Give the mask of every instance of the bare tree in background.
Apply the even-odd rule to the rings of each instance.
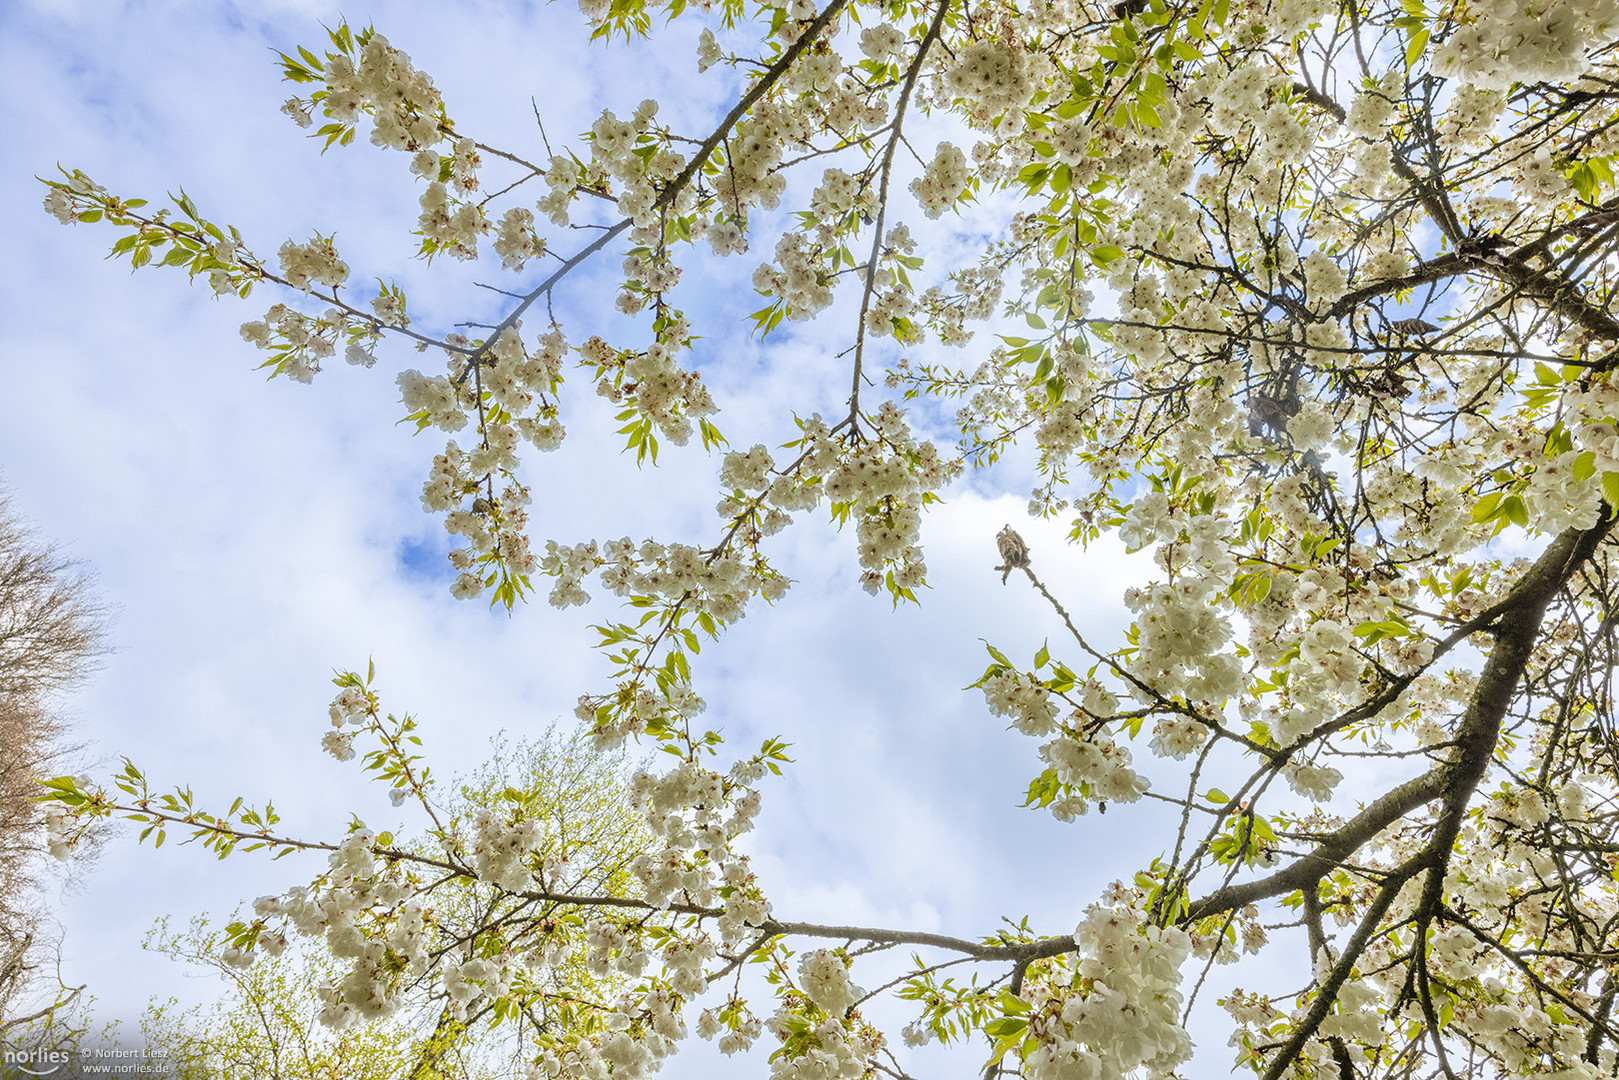
[[[45,848],[42,804],[33,801],[39,789],[35,779],[63,766],[65,728],[57,707],[58,693],[84,677],[103,645],[103,612],[79,566],[29,531],[0,495],[0,1037],[9,1041],[31,1025],[49,1021],[55,1012],[70,1001],[74,992],[54,993],[44,988],[42,971],[51,933],[39,882]]]

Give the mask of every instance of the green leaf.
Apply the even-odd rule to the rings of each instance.
[[[1027,1014],[1032,1008],[1031,1004],[1006,990],[1001,990],[997,996],[997,1002],[1006,1013],[1014,1016]]]
[[[981,1072],[987,1071],[996,1064],[1009,1052],[1017,1048],[1023,1043],[1028,1024],[1021,1019],[1003,1018],[1003,1021],[992,1021],[990,1025],[986,1025],[985,1031],[995,1038],[989,1060],[980,1068]],[[1006,1034],[996,1036],[988,1030],[992,1024],[1003,1023],[1020,1025],[1014,1030],[1008,1028]]]
[[[1474,506],[1471,511],[1472,520],[1477,523],[1483,523],[1492,519],[1496,516],[1500,502],[1504,493],[1497,491],[1483,496]],[[1606,484],[1606,475],[1604,480]]]
[[[1602,184],[1614,185],[1614,176],[1608,159],[1603,157],[1592,157],[1582,162],[1576,163],[1565,171],[1565,175],[1586,202],[1594,203],[1600,201],[1600,189]]]
[[[1020,1037],[1027,1028],[1028,1021],[1019,1016],[1004,1016],[991,1020],[985,1024],[983,1030],[993,1038],[1002,1038],[1010,1036],[1016,1036]]]
[[[1499,509],[1499,514],[1507,523],[1524,527],[1530,522],[1526,504],[1523,498],[1518,495],[1508,495],[1502,502]],[[1498,526],[1498,531],[1506,526]]]
[[[1405,60],[1407,72],[1411,70],[1426,48],[1430,34],[1428,28],[1423,28],[1412,34],[1406,46],[1405,53]]]

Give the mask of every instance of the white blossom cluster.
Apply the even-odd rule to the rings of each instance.
[[[714,1009],[706,1009],[700,1014],[696,1027],[698,1035],[705,1040],[712,1040],[719,1035],[718,1048],[727,1057],[747,1050],[763,1031],[763,1022],[751,1015],[733,1025],[728,1025]]]
[[[345,284],[350,267],[339,257],[331,238],[317,236],[307,244],[299,245],[289,240],[281,246],[279,256],[282,276],[295,288],[306,290],[317,284],[333,289]]]
[[[332,730],[325,733],[322,739],[322,748],[339,761],[353,760],[355,754],[353,743],[356,732],[342,730],[346,726],[364,726],[371,717],[373,706],[365,691],[358,687],[348,686],[343,689],[329,706],[329,716]]]
[[[699,36],[698,53],[698,72],[702,73],[722,59],[723,54],[716,37],[711,28],[704,28]]]
[[[321,986],[319,1020],[323,1025],[340,1031],[358,1020],[377,1020],[392,1015],[399,1007],[403,975],[420,976],[430,967],[430,916],[404,882],[379,869],[371,852],[378,838],[369,829],[358,828],[329,855],[329,869],[315,890],[297,885],[281,896],[262,896],[253,904],[258,930],[253,946],[273,955],[287,946],[286,935],[267,924],[277,919],[303,936],[323,938],[330,955],[353,964],[346,976]],[[251,962],[251,953],[237,952],[235,962]]]
[[[577,160],[571,156],[555,155],[551,160],[544,176],[550,192],[537,202],[537,208],[554,226],[565,227],[570,223],[569,208],[577,190],[587,179]]]
[[[278,302],[268,309],[263,320],[244,323],[239,330],[243,339],[261,349],[274,352],[279,372],[298,382],[309,383],[321,369],[321,361],[335,355],[337,341],[350,324],[347,315],[335,308],[330,308],[320,317],[309,316]]]
[[[765,770],[756,761],[743,761],[726,774],[710,772],[685,762],[659,777],[643,771],[636,774],[631,785],[632,805],[643,814],[654,835],[662,840],[662,849],[640,853],[630,865],[649,903],[662,907],[678,900],[705,908],[721,901],[723,912],[717,921],[723,943],[731,945],[740,940],[747,927],[759,925],[770,917],[770,905],[756,889],[747,857],[732,850],[734,839],[751,830],[761,802],[754,785]]]
[[[1166,1076],[1191,1055],[1192,1042],[1180,1022],[1180,969],[1191,953],[1191,940],[1184,931],[1150,925],[1134,909],[1099,905],[1090,906],[1074,937],[1081,951],[1076,972],[1085,979],[1083,991],[1050,979],[1036,984],[1028,1029],[1039,1041],[1039,1046],[1025,1061],[1025,1069],[1034,1080],[1067,1080],[1071,1077],[1126,1076],[1141,1068],[1149,1075]]]
[[[362,113],[370,113],[373,124],[371,140],[375,145],[406,151],[419,151],[433,146],[442,140],[442,100],[430,77],[412,65],[409,56],[390,45],[384,36],[373,32],[359,49],[358,63],[347,53],[330,54],[323,73],[326,92],[322,105],[326,115],[344,124],[354,124]],[[307,112],[290,101],[286,111],[302,126],[308,126]]]
[[[78,817],[58,803],[46,807],[44,815],[46,850],[50,856],[60,861],[65,861],[73,849],[80,834]]]
[[[643,230],[657,225],[660,186],[678,174],[686,165],[685,157],[657,138],[656,118],[659,106],[655,100],[647,99],[641,102],[628,119],[619,118],[610,111],[604,111],[592,126],[590,134],[593,166],[623,185],[617,200],[619,211]],[[693,199],[689,188],[677,194],[674,210],[685,211],[691,207]],[[636,151],[644,147],[652,152],[643,154]]]
[[[73,225],[79,223],[79,215],[83,211],[80,202],[81,198],[105,194],[105,187],[95,183],[76,169],[58,186],[51,186],[43,200],[43,208],[62,225]]]
[[[1132,757],[1128,749],[1116,741],[1103,735],[1093,735],[1087,738],[1059,737],[1040,747],[1040,756],[1052,766],[1061,782],[1097,801],[1128,803],[1137,801],[1149,786],[1145,778],[1131,769]],[[1087,812],[1088,805],[1084,796],[1070,796],[1053,803],[1053,814],[1060,820],[1070,820]]]
[[[847,960],[833,950],[821,949],[804,953],[799,963],[800,987],[814,1004],[832,1017],[840,1017],[864,995],[864,991],[850,980]]]
[[[602,584],[618,596],[645,596],[684,601],[689,609],[728,622],[741,617],[749,596],[756,593],[775,600],[785,591],[785,581],[733,550],[711,555],[687,544],[664,544],[649,540],[638,545],[626,537],[599,546],[593,540],[566,547],[548,541],[546,553],[538,562],[542,572],[557,578],[550,595],[551,604],[562,607],[586,603],[590,598],[582,584],[589,575],[600,570]]]
[[[616,350],[600,337],[591,337],[580,349],[582,360],[600,374],[595,392],[616,404],[628,404],[674,444],[686,445],[694,430],[693,420],[711,415],[718,410],[697,372],[682,369],[676,361],[677,351],[687,344],[689,327],[680,319],[667,325],[656,341],[644,350]]]
[[[988,707],[995,714],[1010,717],[1014,728],[1024,734],[1037,737],[1049,735],[1056,730],[1059,710],[1049,691],[1036,681],[1011,670],[1007,670],[986,680],[982,687]]]
[[[608,1076],[639,1080],[656,1072],[687,1035],[681,998],[663,988],[655,987],[644,992],[622,994],[605,1020],[606,1034],[590,1040],[583,1039],[543,1052],[525,1076],[530,1080],[607,1080]]]
[[[420,212],[418,226],[423,236],[435,245],[435,250],[444,251],[461,260],[471,260],[477,258],[479,237],[489,232],[492,227],[480,205],[476,201],[455,199],[444,184],[435,180],[429,183],[420,198]]]
[[[831,305],[833,296],[829,275],[821,268],[818,254],[800,233],[783,234],[775,250],[775,262],[762,264],[754,273],[752,281],[754,288],[763,294],[778,298],[787,306],[789,319],[804,320],[812,318]]]
[[[461,1014],[463,1019],[469,1005],[483,998],[500,999],[509,991],[513,968],[500,957],[491,958],[477,957],[467,959],[458,964],[446,963],[441,966],[441,981],[444,991],[451,1003],[452,1012]]]
[[[1244,672],[1231,654],[1221,651],[1232,636],[1230,621],[1210,599],[1219,581],[1188,574],[1177,579],[1174,584],[1161,583],[1127,591],[1125,603],[1135,616],[1139,646],[1130,668],[1153,693],[1170,696],[1183,694],[1195,700],[1223,701],[1241,689]]]
[[[801,1025],[806,1025],[806,1017],[785,1006],[767,1021],[767,1025],[785,1045],[771,1061],[771,1080],[855,1080],[871,1073],[873,1061],[884,1047],[886,1041],[878,1031],[870,1026],[830,1016],[801,1032]]]
[[[1487,138],[1496,125],[1506,104],[1504,92],[1488,90],[1465,84],[1457,87],[1442,118],[1439,133],[1444,145],[1460,149],[1475,145]]]
[[[790,513],[816,507],[822,498],[849,505],[857,526],[864,586],[875,593],[884,585],[884,569],[890,567],[899,588],[915,588],[927,572],[918,541],[921,496],[943,485],[956,469],[927,444],[911,436],[901,411],[887,404],[873,420],[879,437],[853,445],[836,438],[818,416],[802,422],[802,452],[795,469],[768,480],[774,462],[761,445],[742,455],[729,455],[722,467],[722,481],[742,492],[758,492],[753,502],[730,495],[718,507],[726,518],[747,514],[762,537],[786,526]],[[648,542],[638,545],[626,538],[599,547],[593,540],[568,547],[550,541],[538,567],[556,580],[550,594],[552,604],[563,607],[589,602],[582,582],[599,569],[603,584],[619,595],[683,600],[687,608],[729,623],[742,615],[749,596],[759,594],[773,601],[785,592],[786,582],[760,561],[745,557],[736,546],[709,553],[686,545]],[[604,733],[614,740],[644,729],[648,706],[638,701],[639,722],[632,715]],[[582,717],[595,706],[582,703]]]
[[[922,584],[927,569],[919,544],[922,497],[944,485],[954,474],[956,466],[940,455],[932,443],[915,439],[900,409],[886,402],[872,419],[878,436],[851,447],[828,447],[829,436],[813,422],[804,426],[804,438],[811,448],[805,467],[813,471],[836,448],[836,464],[825,471],[820,493],[833,503],[849,505],[856,523],[863,587],[874,594],[882,588],[884,570],[891,567],[897,586],[908,589]],[[814,490],[806,485],[799,489],[807,495]]]
[[[1105,720],[1115,712],[1118,700],[1097,682],[1088,684],[1083,695],[1087,714],[1075,711],[1070,724],[1060,723],[1058,704],[1051,692],[1035,678],[1007,669],[987,678],[981,686],[990,712],[1011,718],[1011,726],[1023,734],[1041,738],[1056,735],[1040,747],[1039,756],[1054,770],[1057,780],[1072,792],[1052,801],[1050,810],[1060,820],[1068,821],[1088,813],[1092,801],[1129,803],[1138,800],[1148,788],[1147,780],[1132,769],[1132,754],[1093,719]]]
[[[1516,82],[1557,82],[1577,79],[1589,67],[1588,55],[1619,36],[1619,5],[1604,0],[1576,5],[1547,4],[1530,0],[1492,0],[1468,7],[1469,23],[1455,31],[1434,53],[1434,69],[1440,74],[1481,89],[1501,90]]]
[[[910,189],[928,217],[937,218],[961,197],[971,178],[965,154],[956,146],[946,142],[939,144],[934,158],[919,177],[911,183]]]
[[[1005,40],[981,40],[965,51],[948,71],[944,80],[949,90],[963,98],[976,115],[991,116],[1025,105],[1037,87],[1038,71],[1033,71],[1044,59],[1043,55],[1026,51],[1016,39],[1015,32]]]
[[[538,565],[531,554],[526,529],[527,488],[515,480],[520,438],[545,452],[561,445],[565,432],[551,398],[562,380],[561,363],[568,346],[558,330],[547,331],[532,354],[523,344],[520,325],[504,328],[473,373],[461,352],[450,351],[449,375],[431,377],[411,368],[397,376],[404,404],[423,426],[431,425],[447,431],[461,430],[477,412],[479,389],[505,414],[501,423],[484,417],[479,424],[480,444],[466,452],[454,440],[436,457],[421,497],[424,510],[445,515],[445,529],[465,540],[465,546],[451,551],[451,564],[461,572],[453,590],[459,596],[479,595],[485,584],[474,567],[494,556],[510,574],[527,575]]]
[[[469,852],[479,879],[509,892],[520,892],[528,889],[534,882],[531,858],[544,836],[540,823],[532,818],[521,818],[508,823],[488,808],[481,808],[474,818],[474,835]]]
[[[833,167],[826,170],[823,174],[821,183],[812,194],[809,205],[819,224],[826,226],[835,226],[843,221],[850,212],[856,210],[868,213],[875,208],[875,201],[869,187],[861,182],[860,178],[840,168]]]

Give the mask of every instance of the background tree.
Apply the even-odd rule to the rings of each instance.
[[[272,1080],[325,1077],[347,1080],[427,1080],[434,1077],[491,1078],[523,1074],[538,1037],[556,1034],[548,998],[509,1025],[494,1025],[475,1012],[469,1015],[433,980],[422,980],[406,992],[399,1010],[385,1021],[329,1029],[320,1020],[349,971],[331,952],[293,940],[248,964],[229,942],[243,931],[240,922],[224,933],[200,917],[181,933],[162,923],[148,936],[147,947],[176,961],[216,971],[225,991],[211,1006],[183,1010],[177,1001],[152,1004],[141,1023],[148,1047],[177,1080]],[[610,889],[626,875],[628,862],[649,839],[641,820],[629,812],[622,761],[593,755],[580,738],[547,737],[513,746],[502,742],[478,773],[459,785],[440,809],[448,835],[459,838],[477,830],[481,813],[502,813],[518,802],[540,827],[539,851],[566,855],[581,870],[580,885]],[[609,998],[624,979],[594,976],[585,966],[582,941],[565,926],[555,928],[547,967],[535,956],[523,978],[599,999]],[[447,942],[465,938],[499,909],[501,898],[490,889],[456,880],[432,893],[435,916]],[[428,858],[439,849],[432,838],[422,838],[409,847]]]
[[[918,949],[914,967],[879,988],[916,1004],[907,1042],[987,1036],[991,1069],[1059,1078],[1173,1074],[1192,1053],[1185,1025],[1211,965],[1262,949],[1277,929],[1306,945],[1292,983],[1225,997],[1242,1063],[1264,1076],[1607,1075],[1616,1069],[1615,956],[1612,539],[1619,489],[1619,324],[1610,312],[1616,215],[1612,4],[1273,2],[868,5],[837,1],[662,11],[707,20],[697,66],[740,71],[735,105],[706,130],[673,131],[650,99],[626,118],[605,112],[576,147],[495,148],[453,119],[429,77],[380,35],[343,25],[282,63],[297,92],[283,110],[334,149],[357,136],[407,154],[421,193],[420,253],[442,265],[474,259],[485,244],[515,277],[500,321],[432,332],[412,322],[399,287],[356,290],[331,233],[283,244],[273,262],[180,195],[172,212],[110,193],[79,172],[48,181],[47,209],[65,222],[108,220],[132,265],[178,265],[222,294],[279,286],[278,303],[242,329],[273,372],[308,382],[333,355],[370,367],[390,337],[442,352],[447,370],[397,376],[408,419],[452,433],[423,487],[423,503],[457,537],[455,594],[515,606],[544,574],[557,606],[585,603],[592,580],[631,609],[598,627],[613,676],[577,709],[601,750],[645,738],[671,754],[669,771],[637,777],[631,795],[657,840],[619,881],[583,889],[531,849],[533,819],[519,805],[427,855],[357,828],[339,842],[281,836],[267,811],[202,812],[185,790],[158,796],[133,765],[109,784],[53,780],[59,843],[108,814],[185,832],[215,848],[330,849],[333,870],[232,931],[238,957],[291,930],[322,934],[351,968],[324,1019],[390,1015],[420,979],[499,1023],[552,1007],[560,1023],[531,1064],[539,1076],[644,1076],[695,1027],[735,1051],[770,1029],[776,1074],[807,1077],[907,1071],[853,979],[895,944]],[[1154,581],[1124,596],[1135,621],[1120,644],[1093,646],[1040,575],[1047,552],[1001,554],[1046,601],[1066,641],[1022,664],[995,647],[979,682],[990,710],[1041,743],[1027,802],[1066,819],[1154,796],[1180,811],[1158,857],[1074,915],[1079,928],[1015,925],[976,937],[793,921],[774,913],[739,844],[784,753],[777,741],[728,763],[696,688],[700,645],[788,586],[769,560],[769,537],[822,504],[856,531],[863,584],[899,603],[922,595],[921,516],[954,476],[1032,442],[1035,514],[1066,514],[1081,545],[1108,531],[1154,560]],[[558,445],[574,356],[641,461],[672,444],[724,445],[680,286],[685,268],[750,251],[771,253],[754,274],[760,334],[821,313],[851,317],[835,372],[849,388],[845,412],[781,418],[782,457],[761,445],[723,455],[718,527],[701,541],[529,543],[521,447]],[[357,726],[376,742],[364,765],[431,815],[405,733],[358,674],[342,679],[326,749],[348,758]],[[563,920],[582,924],[590,966],[634,980],[612,1003],[518,980],[514,943],[546,940]],[[630,321],[532,327],[578,268],[609,250],[624,260],[614,304]],[[489,885],[501,898],[473,931],[403,915],[413,898],[451,881]],[[582,5],[594,36],[651,34],[649,7],[632,1]],[[992,235],[924,223],[976,201],[1008,211]],[[943,351],[996,314],[1023,321],[958,365]],[[1180,766],[1169,794],[1136,769],[1131,743]],[[933,398],[955,403],[960,442],[945,444]],[[971,146],[916,144],[923,124]],[[1338,795],[1348,769],[1368,795]]]
[[[176,1000],[153,1004],[143,1018],[142,1029],[153,1055],[177,1078],[324,1077],[348,1076],[368,1080],[408,1075],[415,1033],[402,1024],[378,1023],[331,1034],[318,1023],[320,986],[342,973],[334,959],[294,947],[245,968],[221,960],[225,945],[218,930],[199,917],[183,932],[173,933],[165,922],[156,927],[145,945],[175,961],[218,972],[224,990],[212,1007],[183,1010]]]
[[[71,1002],[78,991],[56,984],[46,970],[54,943],[53,926],[42,905],[43,858],[46,854],[45,808],[37,800],[37,777],[59,770],[68,749],[56,695],[82,678],[103,646],[102,612],[80,567],[31,532],[0,497],[0,1037],[10,1042],[25,1036],[36,1037],[49,1026],[56,1012]]]

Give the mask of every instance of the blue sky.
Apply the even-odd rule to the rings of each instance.
[[[237,225],[259,253],[332,229],[358,283],[381,274],[405,284],[418,326],[437,331],[494,310],[469,273],[411,262],[416,192],[403,158],[364,145],[325,155],[276,110],[286,95],[270,50],[318,42],[321,21],[372,22],[434,77],[458,122],[494,145],[535,145],[530,96],[537,98],[553,144],[573,139],[604,105],[625,113],[645,96],[663,100],[663,117],[695,129],[729,104],[724,73],[696,79],[692,26],[646,49],[586,44],[580,16],[567,5],[15,2],[0,10],[0,90],[15,128],[0,174],[10,214],[11,257],[0,264],[0,356],[9,406],[0,430],[0,469],[16,509],[86,562],[116,615],[106,664],[66,705],[92,762],[132,756],[156,779],[191,784],[203,803],[274,799],[293,834],[328,836],[354,812],[379,829],[414,824],[356,771],[319,753],[331,670],[375,659],[386,704],[417,714],[433,765],[444,775],[471,768],[497,732],[538,734],[602,681],[586,625],[613,615],[610,597],[566,613],[536,603],[511,617],[450,599],[440,564],[445,534],[416,501],[437,442],[402,425],[393,373],[422,363],[413,352],[387,350],[371,372],[336,365],[307,386],[265,381],[236,328],[281,296],[218,302],[174,271],[131,272],[101,258],[114,234],[88,225],[66,230],[39,210],[38,176],[77,166],[116,192],[153,198],[183,186],[208,216]],[[1024,587],[1000,585],[993,535],[1010,520],[1027,536],[1038,567],[1094,640],[1110,641],[1124,623],[1120,593],[1146,569],[1106,544],[1084,554],[1063,542],[1063,526],[1024,520],[1029,462],[1017,456],[952,491],[924,527],[932,585],[921,608],[895,610],[860,591],[852,539],[813,519],[780,536],[775,552],[798,586],[703,655],[696,676],[713,720],[740,749],[776,734],[793,743],[796,765],[764,787],[764,810],[750,849],[778,914],[790,919],[903,926],[977,936],[1027,914],[1043,932],[1069,932],[1102,885],[1156,855],[1140,841],[1165,815],[1147,803],[1065,826],[1016,805],[1036,767],[1035,742],[1004,730],[967,686],[984,668],[983,637],[1024,661],[1061,627]],[[60,895],[65,978],[89,984],[103,1020],[134,1020],[151,995],[205,998],[210,985],[139,949],[139,940],[158,916],[215,913],[297,882],[305,866],[239,856],[222,865],[194,848],[137,849],[122,838]],[[568,394],[569,443],[531,466],[537,540],[639,537],[701,541],[712,533],[716,461],[689,447],[642,471],[618,451],[611,418],[580,380]],[[738,316],[755,306],[746,258],[708,269],[690,297],[707,350],[701,360],[733,446],[790,439],[790,412],[834,408],[845,392],[849,316],[755,343]],[[612,300],[603,275],[587,274],[558,299],[567,319],[597,320]],[[696,1041],[665,1075],[710,1075],[712,1053]],[[1225,1025],[1195,1030],[1223,1072]]]

